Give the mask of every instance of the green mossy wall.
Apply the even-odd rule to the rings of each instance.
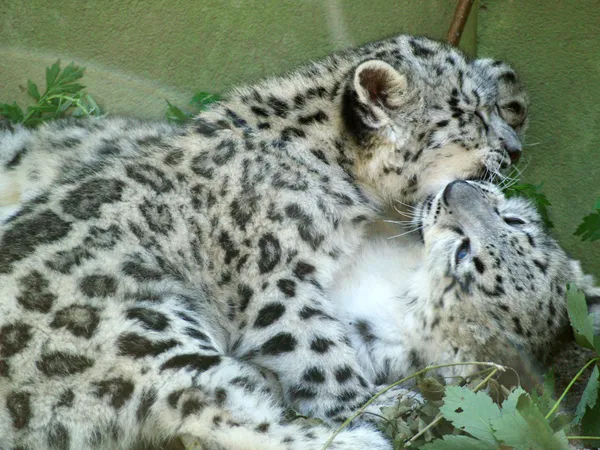
[[[160,118],[165,112],[165,99],[184,105],[196,91],[223,92],[230,86],[279,73],[338,49],[399,33],[411,33],[444,39],[456,2],[449,0],[126,0],[2,0],[0,9],[0,101],[27,100],[21,85],[29,78],[42,83],[43,68],[59,58],[66,63],[72,60],[87,67],[85,80],[89,90],[110,113]],[[519,71],[528,87],[531,99],[531,123],[526,144],[526,181],[542,183],[551,202],[555,233],[573,256],[582,259],[585,268],[600,277],[600,243],[582,243],[572,235],[581,218],[590,211],[600,190],[600,0],[541,1],[537,0],[483,0],[473,10],[462,45],[469,53],[506,59]]]

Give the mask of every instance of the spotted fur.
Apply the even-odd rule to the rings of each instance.
[[[340,272],[331,296],[336,305],[338,315],[345,325],[367,378],[375,383],[393,382],[428,365],[472,361],[493,361],[523,370],[537,369],[551,351],[557,347],[569,328],[566,309],[566,284],[573,283],[584,290],[597,323],[600,323],[600,288],[594,287],[592,277],[584,276],[578,262],[569,258],[544,228],[541,218],[531,203],[523,198],[505,198],[498,188],[488,183],[456,181],[417,206],[410,227],[421,229],[421,240],[416,232],[392,239],[388,238],[403,231],[379,227],[372,238],[365,242],[352,263]],[[455,366],[441,371],[444,376],[463,376],[478,368],[471,366]]]
[[[526,104],[515,73],[502,63],[468,60],[455,49],[421,38],[401,36],[331,56],[286,76],[235,90],[227,99],[182,128],[123,119],[57,122],[33,131],[10,127],[0,133],[0,204],[5,207],[0,241],[0,447],[36,449],[126,448],[139,439],[157,440],[188,432],[203,439],[208,447],[318,449],[331,433],[325,426],[308,430],[281,422],[284,405],[338,424],[374,393],[375,385],[367,380],[327,294],[336,271],[352,256],[362,239],[364,226],[391,197],[409,201],[421,198],[451,180],[495,174],[521,151],[517,134],[525,121]],[[337,449],[389,448],[389,444],[367,425],[340,434],[334,443]],[[407,392],[398,388],[380,401],[384,405]]]

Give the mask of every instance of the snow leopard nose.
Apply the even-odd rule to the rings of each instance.
[[[510,158],[512,164],[516,164],[519,160],[521,156],[522,152],[522,146],[520,142],[517,137],[516,142],[507,143],[505,140],[503,143],[504,147],[508,154]]]
[[[500,135],[500,140],[504,149],[508,154],[510,158],[512,164],[517,163],[521,156],[522,152],[522,145],[519,137],[515,131],[509,126],[505,124],[502,128]]]
[[[496,217],[497,215],[487,197],[478,187],[466,181],[458,180],[450,183],[445,187],[442,196],[442,201],[449,210],[449,214],[446,220],[457,222],[461,227],[469,232],[477,234],[487,230],[486,233],[491,231],[497,221]]]
[[[469,183],[465,181],[461,180],[455,180],[448,184],[444,189],[442,198],[445,205],[449,206],[453,203],[457,202],[468,201],[468,199],[473,197],[473,194],[475,194],[476,188]]]

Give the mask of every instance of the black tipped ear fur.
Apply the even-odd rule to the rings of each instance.
[[[346,88],[342,101],[342,117],[347,130],[356,139],[359,144],[364,145],[376,136],[377,132],[389,122],[389,113],[400,108],[404,102],[408,84],[405,76],[385,62],[377,60],[371,60],[362,63],[356,69]]]
[[[408,84],[405,76],[394,69],[391,65],[379,60],[370,60],[360,64],[357,68],[344,93],[342,108],[343,119],[347,129],[361,143],[370,138],[372,134],[387,124],[389,120],[388,112],[398,109],[403,105]]]
[[[376,60],[372,60],[363,63],[356,69],[353,82],[360,101],[365,104],[369,104],[373,107],[381,107],[389,109],[395,109],[401,106],[403,97],[406,91],[407,85],[406,77],[398,72],[391,66],[383,61]]]

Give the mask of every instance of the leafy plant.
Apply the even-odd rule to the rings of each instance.
[[[589,315],[584,294],[571,284],[567,290],[567,309],[577,342],[584,347],[596,351],[596,355],[588,361],[572,379],[558,399],[554,399],[555,384],[552,370],[545,375],[541,392],[534,390],[529,394],[519,387],[510,391],[496,381],[493,377],[505,368],[492,363],[459,363],[485,366],[489,368],[448,385],[435,378],[424,376],[429,371],[452,364],[428,367],[395,383],[377,394],[340,428],[334,434],[324,449],[332,442],[335,435],[380,395],[394,386],[415,378],[425,403],[416,408],[414,399],[401,399],[396,406],[381,409],[382,429],[394,444],[394,450],[414,447],[429,450],[475,449],[479,450],[506,449],[547,449],[566,450],[571,448],[569,442],[585,441],[588,445],[600,446],[600,372],[598,367],[600,360],[600,336],[594,335],[593,316]],[[575,411],[572,416],[561,411],[560,407],[567,394],[584,373],[591,368],[592,372]]]
[[[35,127],[46,121],[66,117],[70,115],[75,117],[96,116],[103,114],[101,109],[92,97],[84,91],[85,86],[78,82],[83,76],[85,68],[76,65],[72,62],[63,69],[60,69],[60,61],[56,61],[52,66],[46,68],[46,89],[41,95],[38,86],[28,79],[27,90],[28,94],[37,102],[33,105],[29,106],[24,110],[15,101],[11,104],[5,103],[0,103],[0,115],[14,123],[20,123],[28,127]]]
[[[586,216],[582,219],[582,223],[579,225],[574,234],[581,237],[582,242],[586,240],[592,241],[600,240],[600,198],[598,198],[594,207],[595,211]]]
[[[504,193],[507,198],[519,195],[523,196],[532,200],[536,206],[539,213],[547,228],[553,228],[553,224],[549,216],[549,211],[548,207],[552,205],[542,191],[543,184],[536,185],[525,183],[523,184],[515,184],[505,189]]]
[[[205,111],[209,105],[221,100],[221,97],[217,94],[212,94],[205,92],[199,92],[190,100],[189,105],[193,111],[184,111],[167,100],[168,107],[165,116],[167,120],[172,123],[184,124],[200,112]]]

